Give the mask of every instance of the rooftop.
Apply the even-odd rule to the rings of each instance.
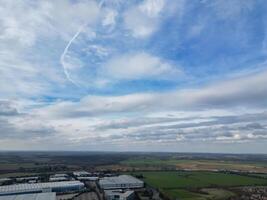
[[[26,194],[16,195],[0,196],[0,200],[56,200],[56,194],[54,193],[38,193],[34,194]]]
[[[76,171],[72,173],[76,176],[87,176],[91,175],[91,173],[84,171]]]
[[[55,174],[51,176],[55,177],[68,177],[68,175],[66,174]]]
[[[119,175],[121,176],[109,177],[105,177],[100,179],[100,185],[111,184],[134,184],[138,183],[142,184],[144,182],[132,176],[128,175]]]
[[[112,195],[120,195],[122,197],[127,197],[133,194],[135,192],[132,190],[123,191],[115,190],[105,190],[105,193],[107,196]]]
[[[65,181],[63,182],[53,182],[35,183],[16,184],[12,185],[0,186],[0,195],[12,193],[24,192],[31,191],[38,191],[46,189],[64,187],[83,186],[85,185],[79,181]]]

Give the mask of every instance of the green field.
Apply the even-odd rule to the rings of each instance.
[[[266,178],[267,180],[267,174],[259,174],[255,173],[254,175],[254,173],[252,174],[251,175],[259,177]]]
[[[199,200],[212,198],[213,199],[223,199],[234,194],[229,191],[221,188],[228,187],[254,185],[267,185],[267,180],[261,179],[260,178],[243,176],[232,174],[210,172],[172,172],[140,172],[137,174],[142,174],[144,177],[144,181],[149,185],[159,189],[165,194],[172,199],[176,199],[177,198],[189,200],[194,199]]]
[[[266,172],[267,174],[267,167],[266,163],[252,162],[247,161],[245,162],[236,161],[218,160],[196,160],[176,159],[170,158],[166,159],[152,158],[148,158],[144,157],[146,158],[132,158],[121,162],[120,165],[135,168],[138,170],[144,170],[148,169],[153,170],[159,170],[157,169],[163,170],[167,168],[170,169],[174,169],[178,170],[180,169],[201,170],[205,171],[212,170],[237,170],[246,172],[249,171],[261,172]]]

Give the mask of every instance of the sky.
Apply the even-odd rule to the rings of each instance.
[[[15,150],[122,151],[141,151],[235,153],[267,153],[267,2],[262,0],[87,0],[0,0],[0,150]]]

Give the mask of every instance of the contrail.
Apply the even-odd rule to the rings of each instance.
[[[84,27],[84,26],[85,25],[81,26],[77,32],[75,34],[70,40],[66,46],[62,54],[61,53],[60,62],[63,68],[66,78],[75,85],[79,87],[79,85],[71,78],[69,73],[66,67],[65,66],[65,55],[67,54],[68,50],[72,43],[79,35],[82,31]]]
[[[61,53],[60,62],[63,68],[64,72],[65,75],[68,80],[78,87],[79,87],[81,86],[77,83],[71,78],[69,73],[65,65],[65,56],[67,53],[69,49],[69,48],[73,42],[79,35],[82,31],[83,29],[87,24],[83,25],[82,25],[72,38],[70,40],[66,46],[62,54]],[[105,0],[101,0],[98,5],[101,9],[103,5],[105,1]]]

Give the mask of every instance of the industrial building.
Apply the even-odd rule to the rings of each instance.
[[[66,181],[70,180],[66,177],[50,177],[49,180],[49,182],[53,182],[62,181]]]
[[[17,194],[39,193],[44,192],[63,192],[74,191],[78,191],[84,188],[84,184],[79,181],[67,181],[63,182],[54,182],[34,183],[30,184],[24,183],[26,184],[16,184],[12,185],[0,186],[0,196],[6,195]]]
[[[53,174],[55,175],[51,175],[49,179],[49,182],[66,181],[70,180],[68,175],[66,174]]]
[[[119,189],[136,188],[140,188],[144,187],[144,182],[132,176],[128,175],[119,175],[121,176],[109,177],[105,177],[100,179],[99,182],[100,187],[105,190],[110,189]]]
[[[122,191],[118,191],[106,190],[105,192],[105,196],[107,200],[131,200],[135,199],[135,195],[134,191],[130,190],[124,192]]]
[[[84,171],[76,171],[72,173],[74,174],[73,175],[77,177],[84,177],[92,175],[91,174],[91,173]]]
[[[56,178],[61,177],[68,177],[68,175],[66,174],[54,174],[53,177],[58,177]]]
[[[98,181],[99,179],[99,177],[77,177],[77,180],[82,181]]]
[[[4,196],[0,196],[0,200],[56,200],[56,193],[38,193],[34,194],[26,194],[12,195]]]
[[[32,177],[22,177],[16,178],[16,181],[19,182],[23,182],[36,181],[37,182],[39,178],[40,177],[34,176]]]

